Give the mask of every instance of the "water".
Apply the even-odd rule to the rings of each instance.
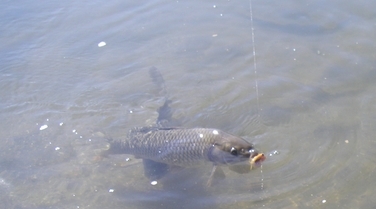
[[[370,208],[374,207],[376,149],[374,125],[376,121],[375,91],[376,61],[374,36],[376,29],[375,3],[371,1],[282,1],[252,1],[257,67],[257,74],[254,73],[253,48],[249,1],[139,1],[135,2],[115,1],[52,1],[46,2],[4,1],[1,14],[0,101],[0,198],[3,208],[255,208]],[[152,125],[157,117],[156,109],[164,102],[148,77],[148,68],[156,66],[164,76],[175,117],[186,127],[214,127],[243,137],[255,143],[268,157],[262,168],[246,174],[238,174],[223,168],[227,177],[209,188],[203,187],[212,168],[175,170],[154,186],[144,177],[141,161],[131,156],[117,156],[107,159],[100,159],[97,154],[107,146],[105,139],[122,137],[130,127]],[[107,44],[98,48],[101,41]]]

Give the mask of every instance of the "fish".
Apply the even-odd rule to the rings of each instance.
[[[231,165],[246,161],[251,161],[251,170],[256,163],[260,163],[265,160],[265,156],[257,151],[253,144],[241,138],[217,129],[207,128],[191,128],[169,127],[138,127],[130,130],[128,134],[124,139],[114,140],[111,142],[106,154],[132,154],[137,158],[146,159],[149,164],[153,162],[157,163],[161,167],[171,166],[186,167],[191,167],[211,163],[214,167],[208,183],[210,187],[212,177],[218,166]]]
[[[117,154],[129,154],[133,155],[137,158],[143,159],[145,175],[154,180],[161,178],[171,166],[184,167],[189,167],[207,164],[214,165],[206,186],[211,186],[213,177],[217,170],[218,166],[229,166],[248,161],[251,165],[251,169],[265,160],[264,154],[258,152],[255,148],[253,144],[244,139],[214,128],[199,128],[167,127],[171,120],[172,112],[169,106],[170,100],[166,99],[164,103],[158,110],[159,115],[155,126],[141,127],[136,127],[131,129],[124,138],[109,140],[109,148],[102,154],[106,156]],[[161,80],[161,77],[156,69],[152,68],[150,74],[156,76]]]

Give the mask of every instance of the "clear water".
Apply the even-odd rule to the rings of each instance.
[[[376,203],[374,196],[375,191],[376,133],[376,97],[376,45],[374,39],[376,28],[375,1],[291,1],[252,0],[255,43],[252,39],[249,1],[110,1],[3,1],[1,12],[0,85],[0,208],[259,208],[372,208]],[[157,116],[156,109],[164,102],[148,77],[148,68],[156,66],[163,75],[176,117],[184,127],[214,127],[243,137],[255,143],[268,157],[262,168],[246,174],[238,174],[223,168],[227,177],[209,188],[203,187],[212,168],[175,170],[155,186],[144,177],[141,161],[130,156],[117,156],[107,159],[100,159],[97,154],[106,147],[106,139],[123,137],[129,128],[153,124]],[[256,75],[253,60],[253,43],[256,50],[257,66]],[[98,48],[101,41],[107,44]]]

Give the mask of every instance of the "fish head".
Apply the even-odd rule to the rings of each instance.
[[[221,133],[218,137],[215,142],[212,146],[208,153],[209,157],[209,160],[218,165],[222,164],[223,165],[230,165],[235,164],[241,162],[248,161],[259,155],[259,153],[254,147],[254,145],[241,138],[225,133]]]

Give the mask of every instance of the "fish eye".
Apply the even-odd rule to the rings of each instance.
[[[231,154],[236,156],[238,153],[236,149],[237,148],[232,147],[230,151]]]

